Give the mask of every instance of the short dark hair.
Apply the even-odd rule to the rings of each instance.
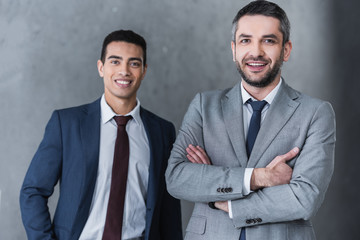
[[[290,22],[284,10],[274,3],[263,0],[257,0],[259,1],[254,1],[250,3],[241,9],[239,11],[235,17],[232,23],[232,41],[236,41],[236,32],[238,28],[238,22],[240,18],[246,15],[251,15],[249,16],[258,15],[262,15],[270,17],[274,17],[280,21],[280,30],[283,35],[283,45],[290,40]]]
[[[143,66],[147,65],[146,64],[146,42],[144,38],[138,34],[130,30],[117,30],[107,35],[103,42],[101,53],[101,58],[100,58],[103,63],[105,62],[106,50],[108,45],[112,42],[117,42],[122,41],[140,46],[142,48],[143,52]]]

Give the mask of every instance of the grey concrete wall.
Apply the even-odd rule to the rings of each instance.
[[[131,1],[109,0],[99,1],[95,0],[81,1],[66,0],[60,1],[38,0],[0,0],[0,211],[0,239],[20,240],[27,238],[21,222],[18,200],[19,191],[24,175],[42,137],[45,125],[54,109],[68,107],[89,102],[99,97],[103,91],[102,81],[97,74],[96,63],[99,56],[102,41],[106,34],[119,28],[132,29],[145,37],[148,43],[149,68],[139,94],[142,104],[156,113],[172,121],[178,128],[189,103],[197,92],[212,89],[223,89],[231,86],[240,79],[232,60],[230,46],[231,21],[237,10],[250,1],[187,0],[183,1],[157,0],[135,0]],[[360,165],[356,151],[358,145],[360,109],[356,103],[360,85],[358,61],[359,48],[358,13],[359,5],[358,1],[292,0],[275,1],[286,10],[292,24],[293,51],[290,61],[284,65],[283,76],[290,85],[310,95],[328,100],[332,103],[337,114],[338,131],[335,172],[323,206],[313,220],[318,239],[360,239],[357,216],[360,212],[357,173]],[[192,203],[182,202],[184,227],[192,209]],[[56,201],[55,196],[50,203],[52,211]]]

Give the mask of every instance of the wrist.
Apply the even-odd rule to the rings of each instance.
[[[255,168],[251,176],[250,185],[250,189],[253,191],[257,190],[261,188],[266,187],[265,182],[266,184],[266,179],[265,181],[266,175],[266,168]]]

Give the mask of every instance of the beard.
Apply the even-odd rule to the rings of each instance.
[[[269,85],[273,82],[280,71],[281,68],[283,63],[284,49],[282,49],[280,56],[276,61],[273,67],[269,70],[268,71],[263,78],[257,81],[254,80],[243,71],[240,64],[237,60],[235,61],[237,69],[241,76],[243,80],[251,86],[261,88],[267,87]],[[246,60],[262,61],[264,61],[269,62],[262,57],[258,57],[259,58],[247,59]]]

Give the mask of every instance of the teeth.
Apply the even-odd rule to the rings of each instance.
[[[130,81],[116,80],[117,83],[122,84],[129,84],[130,82]]]
[[[264,66],[267,64],[257,63],[248,63],[248,65],[253,66]]]

